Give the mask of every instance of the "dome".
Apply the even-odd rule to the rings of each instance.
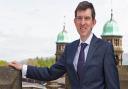
[[[62,31],[58,34],[56,43],[69,43],[69,37],[67,31],[66,32],[65,27],[64,25],[63,31]]]
[[[121,36],[121,35],[118,28],[118,23],[117,25],[116,21],[113,20],[113,16],[112,9],[111,10],[111,19],[108,21],[106,23],[103,28],[102,36]]]
[[[119,31],[118,26],[116,22],[117,21],[111,20],[110,20],[107,22],[106,23],[103,28],[103,31],[102,36],[111,36],[109,35],[116,36],[120,36],[121,35]]]

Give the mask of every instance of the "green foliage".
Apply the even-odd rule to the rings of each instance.
[[[37,57],[33,59],[28,59],[27,64],[40,67],[49,67],[55,63],[55,57],[46,58],[42,58],[41,56],[41,58]]]
[[[0,60],[0,66],[7,66],[7,62],[3,60]]]

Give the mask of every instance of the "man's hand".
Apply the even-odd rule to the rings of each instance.
[[[18,70],[22,70],[23,65],[16,62],[17,61],[13,61],[8,64],[9,66],[14,68]]]

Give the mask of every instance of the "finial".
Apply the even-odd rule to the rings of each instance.
[[[111,19],[109,20],[113,20],[113,9],[112,4],[112,0],[111,1]]]
[[[113,10],[111,8],[111,19],[109,20],[113,20]]]
[[[66,32],[65,27],[66,24],[65,21],[66,16],[64,16],[64,20],[63,27],[63,32]]]

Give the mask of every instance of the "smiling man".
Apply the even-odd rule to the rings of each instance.
[[[67,73],[69,77],[69,80],[71,84],[71,88],[74,89],[120,89],[119,82],[119,80],[117,68],[115,62],[115,58],[112,44],[104,41],[103,40],[96,37],[92,32],[92,30],[95,24],[96,24],[95,15],[95,10],[92,4],[93,3],[91,3],[87,1],[83,1],[79,3],[75,11],[75,15],[74,22],[77,30],[80,36],[80,39],[76,40],[73,42],[68,44],[65,48],[64,52],[58,61],[53,65],[49,68],[45,67],[37,67],[26,65],[22,65],[15,62],[12,62],[8,65],[20,70],[22,70],[23,75],[29,78],[46,81],[54,80],[60,77],[65,73]]]

